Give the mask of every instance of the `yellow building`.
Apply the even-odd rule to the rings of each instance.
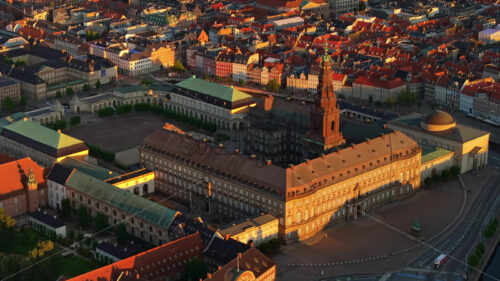
[[[272,239],[278,238],[278,219],[270,214],[264,214],[249,218],[248,218],[240,222],[234,223],[230,226],[222,230],[218,231],[224,238],[228,236],[243,243],[247,244],[251,242],[255,246],[257,246]]]
[[[414,113],[400,117],[388,122],[389,127],[403,132],[423,146],[428,147],[441,148],[454,152],[453,164],[459,166],[462,173],[484,167],[487,163],[488,159],[488,145],[490,133],[463,125],[457,124],[454,118],[449,114],[443,111],[436,110],[425,116],[420,114]]]

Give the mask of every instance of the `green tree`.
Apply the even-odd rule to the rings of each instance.
[[[474,253],[469,256],[469,261],[468,259],[469,266],[474,267],[478,265],[479,261],[479,259],[475,253]]]
[[[61,202],[61,213],[63,217],[68,218],[71,216],[71,208],[69,199],[62,199]]]
[[[15,102],[14,101],[11,97],[7,96],[2,101],[2,109],[8,111],[13,110],[15,106]]]
[[[98,79],[98,81],[96,81],[95,86],[96,89],[100,89],[101,85],[101,83]]]
[[[16,60],[15,63],[15,67],[21,67],[26,65],[26,62],[24,60],[20,59],[18,60]]]
[[[21,97],[19,101],[19,105],[24,106],[26,106],[28,102],[28,100],[27,96],[23,95],[21,95]]]
[[[193,258],[187,262],[185,270],[185,277],[187,281],[196,281],[202,279],[204,279],[207,275],[208,270],[208,266],[206,262],[202,260],[197,258]]]
[[[451,174],[455,176],[460,174],[460,167],[459,167],[455,165],[456,166],[452,166],[450,169]]]
[[[107,218],[105,214],[98,212],[95,218],[95,226],[97,231],[100,231],[106,228],[107,226]]]
[[[3,208],[0,208],[0,225],[2,225],[8,228],[14,227],[16,224],[16,223],[15,219],[9,216]]]
[[[56,97],[59,98],[63,97],[62,96],[62,95],[61,91],[57,91],[56,93]]]
[[[279,91],[280,87],[280,85],[276,79],[273,79],[269,81],[266,86],[266,89],[271,91],[275,91],[275,92]]]
[[[153,84],[153,81],[147,79],[143,79],[141,82],[141,84],[147,87]]]
[[[83,206],[80,206],[78,210],[78,217],[79,225],[82,227],[86,227],[88,224],[89,220],[89,216],[88,212],[87,207]]]
[[[184,66],[180,61],[176,61],[173,66],[172,69],[173,70],[176,72],[180,73],[185,71],[185,67]]]
[[[117,225],[115,229],[115,235],[118,243],[123,244],[127,241],[127,235],[126,228],[125,224],[121,223]]]
[[[78,115],[74,115],[76,116],[72,116],[70,119],[70,124],[72,125],[76,125],[80,123],[81,121],[81,117]]]
[[[239,85],[241,86],[245,86],[246,83],[245,80],[241,79],[239,81]]]
[[[84,84],[83,89],[86,93],[87,92],[90,90],[90,85],[88,84]]]
[[[75,238],[75,234],[73,230],[70,230],[68,234],[70,239],[73,240]]]
[[[396,99],[395,101],[394,96],[393,98],[392,96],[388,98],[385,103],[387,104],[385,105],[391,106],[395,104],[396,103]]]
[[[432,183],[432,179],[431,177],[427,177],[426,179],[425,177],[424,183],[426,186],[430,186]]]
[[[74,94],[74,90],[70,87],[66,88],[66,93],[68,96],[72,96]]]
[[[101,117],[108,117],[114,114],[114,112],[113,108],[109,107],[107,107],[100,109],[98,112],[98,116]]]

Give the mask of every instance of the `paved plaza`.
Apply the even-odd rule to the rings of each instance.
[[[453,179],[445,184],[437,185],[429,189],[423,189],[410,198],[402,201],[394,202],[370,213],[360,219],[333,227],[303,243],[286,246],[282,253],[273,258],[277,261],[280,274],[280,280],[310,280],[320,278],[324,276],[338,276],[347,274],[383,272],[397,269],[403,267],[423,251],[427,249],[424,245],[392,257],[392,252],[414,246],[418,243],[405,236],[409,233],[413,220],[418,219],[422,225],[422,238],[428,239],[438,234],[456,218],[462,206],[464,195],[464,191],[458,179]],[[488,176],[463,175],[465,187],[474,187],[481,186]],[[370,261],[344,264],[347,261],[355,261],[379,257],[387,254],[389,258],[382,258]],[[468,198],[466,208],[478,193],[479,189],[467,193]],[[290,268],[289,264],[305,264]],[[328,267],[328,263],[336,264]],[[321,267],[317,264],[327,264]]]
[[[164,125],[167,121],[163,117],[149,113],[132,113],[124,115],[117,115],[105,118],[92,118],[83,124],[75,127],[71,127],[65,131],[66,134],[85,141],[90,144],[96,145],[100,147],[113,152],[117,152],[131,148],[140,145],[145,137]]]

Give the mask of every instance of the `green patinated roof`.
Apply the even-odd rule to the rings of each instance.
[[[14,123],[12,122],[18,121],[22,119],[26,116],[26,114],[22,112],[18,112],[0,119],[0,129],[3,128],[8,125]]]
[[[234,88],[219,84],[192,77],[176,84],[176,86],[189,90],[197,92],[231,102],[234,102],[246,99],[252,98],[252,96],[238,90]]]
[[[49,128],[43,126],[34,122],[27,120],[28,121],[21,120],[13,123],[4,127],[5,130],[8,130],[51,147],[54,148],[59,149],[83,143],[83,142],[77,139]]]
[[[451,153],[453,153],[452,151],[440,148],[436,148],[432,149],[433,148],[427,148],[423,147],[422,154],[421,163],[425,163],[436,159]]]
[[[141,85],[128,85],[130,86],[125,86],[116,88],[115,91],[121,93],[125,94],[128,93],[136,92],[141,91],[146,91],[149,89]]]
[[[178,212],[162,205],[149,200],[125,190],[117,188],[110,184],[86,174],[78,170],[75,170],[66,183],[67,186],[87,195],[102,201],[112,206],[153,224],[157,225],[167,230],[177,213]]]
[[[70,158],[66,158],[58,163],[71,169],[76,169],[95,178],[99,179],[104,181],[105,180],[119,176],[120,174],[106,169],[102,167],[83,161],[76,159]]]

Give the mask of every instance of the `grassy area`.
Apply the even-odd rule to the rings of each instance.
[[[61,259],[61,260],[57,269],[58,271],[58,276],[63,275],[67,277],[74,277],[90,271],[101,266],[96,264],[86,259],[78,256],[69,256]]]

